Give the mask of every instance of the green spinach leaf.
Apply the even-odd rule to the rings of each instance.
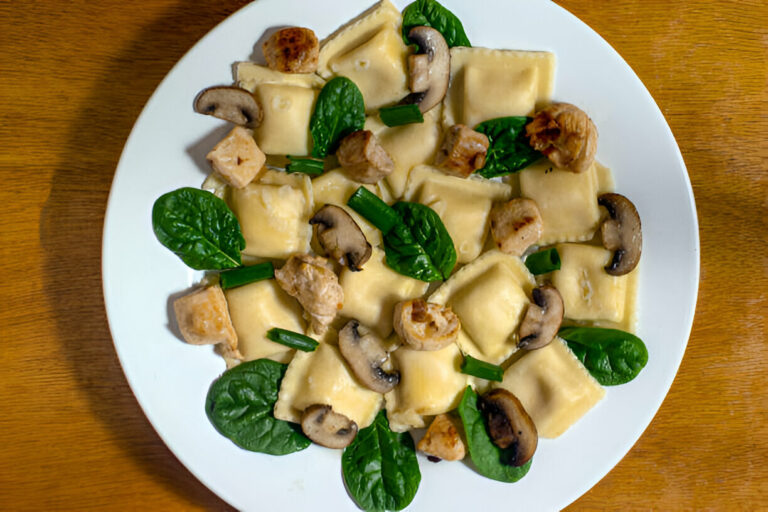
[[[491,178],[516,172],[526,167],[542,157],[542,153],[531,147],[525,133],[525,126],[532,119],[524,116],[515,116],[492,119],[481,123],[475,127],[475,130],[486,135],[490,142],[485,165],[482,169],[477,170],[476,173],[486,178]]]
[[[312,157],[323,158],[335,151],[341,139],[353,132],[362,129],[365,121],[365,107],[363,97],[359,89],[351,80],[345,77],[339,76],[327,82],[319,94],[310,122],[310,131],[313,141]]]
[[[623,384],[634,379],[645,366],[648,360],[647,348],[641,339],[632,334],[620,330],[594,327],[572,327],[562,327],[557,335],[565,340],[569,347],[599,383],[606,386]]]
[[[402,26],[403,38],[406,44],[413,44],[408,38],[408,34],[414,26],[427,26],[433,28],[441,33],[449,47],[460,46],[470,47],[471,44],[465,33],[462,23],[452,12],[434,0],[417,0],[404,8]]]
[[[366,511],[401,510],[411,502],[417,491],[421,478],[413,441],[409,433],[395,433],[390,430],[385,412],[381,411],[370,426],[359,431],[354,441],[344,450],[342,458],[342,473],[347,488],[358,505]]]
[[[210,386],[206,401],[206,412],[209,419],[218,431],[239,446],[247,450],[275,455],[283,455],[303,450],[311,444],[310,440],[303,435],[298,425],[277,419],[273,416],[273,408],[278,396],[279,385],[287,366],[267,359],[260,359],[253,361],[245,362],[227,371]]]
[[[517,467],[508,465],[501,462],[505,458],[504,450],[497,447],[490,438],[483,415],[478,408],[478,396],[471,387],[467,387],[458,408],[458,412],[461,418],[465,432],[469,452],[473,463],[479,472],[486,477],[503,482],[516,482],[526,475],[532,465],[530,460],[522,466]]]
[[[240,251],[245,248],[245,243],[238,220],[225,202],[210,192],[193,188],[182,188],[165,194],[155,201],[152,213],[153,230],[160,243],[178,255],[190,267],[197,270],[227,269],[240,266],[241,260]]]
[[[427,282],[443,280],[448,278],[455,265],[457,257],[452,239],[437,213],[427,206],[418,203],[398,202],[391,207],[399,214],[402,221],[383,237],[387,264],[397,272]]]

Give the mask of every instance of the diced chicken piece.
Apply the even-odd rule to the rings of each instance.
[[[244,127],[237,126],[208,153],[207,158],[216,172],[228,183],[236,188],[243,188],[258,176],[265,167],[266,156],[257,145],[250,131]]]
[[[486,155],[489,147],[489,140],[487,136],[481,133],[477,132],[462,124],[456,124],[447,130],[444,136],[442,144],[437,153],[434,164],[445,173],[454,176],[465,178],[469,176],[475,171],[482,168],[485,164]]]
[[[432,457],[449,461],[460,460],[464,458],[466,454],[466,448],[460,433],[461,426],[456,418],[448,414],[441,414],[436,416],[426,432],[425,436],[421,439],[417,445],[418,450]]]
[[[372,184],[376,183],[386,176],[392,173],[394,169],[394,164],[390,156],[380,144],[372,132],[368,130],[360,130],[352,133],[343,139],[340,144],[337,155],[340,164],[349,177],[356,181]]]
[[[197,345],[225,343],[224,351],[236,358],[239,356],[237,335],[232,324],[225,296],[219,284],[196,290],[175,300],[173,305],[178,325],[184,340],[188,343]]]
[[[490,218],[491,232],[495,243],[502,252],[520,257],[528,248],[539,240],[543,227],[543,223],[540,211],[535,201],[525,198],[516,198],[506,203],[498,204],[491,211]]]
[[[290,27],[279,30],[263,43],[262,48],[268,68],[287,73],[312,73],[316,71],[318,66],[319,44],[317,37],[311,29],[300,27]]]
[[[553,164],[559,168],[578,173],[586,171],[593,163],[597,147],[598,132],[595,125],[586,113],[574,105],[566,103],[554,103],[536,114],[533,120],[526,125],[526,133],[533,148],[545,154]]]
[[[296,298],[310,317],[311,323],[310,327],[316,334],[321,335],[325,333],[329,325],[343,305],[343,291],[330,263],[326,258],[304,254],[292,255],[282,268],[275,271],[275,278],[283,290],[290,295]]]
[[[447,306],[427,302],[423,299],[418,298],[398,303],[395,307],[393,324],[395,331],[406,343],[409,348],[416,350],[428,351],[439,350],[456,341],[460,327],[459,317]]]

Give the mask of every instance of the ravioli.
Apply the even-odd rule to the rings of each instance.
[[[508,50],[496,50],[474,47],[453,47],[451,51],[451,80],[449,89],[444,101],[443,124],[446,129],[454,124],[461,123],[473,128],[482,121],[500,117],[529,115],[550,102],[554,85],[555,56],[551,52]]]
[[[308,222],[313,210],[313,204],[310,179],[305,175],[291,174],[267,169],[258,181],[252,182],[244,188],[231,190],[229,203],[240,223],[246,246],[242,252],[246,255],[273,258],[286,258],[295,252],[308,252],[312,233],[311,227]]]
[[[510,198],[512,190],[509,185],[476,177],[464,178],[449,176],[430,166],[420,165],[411,170],[404,196],[406,201],[415,201],[430,207],[439,215],[452,239],[456,250],[458,263],[467,263],[478,257],[482,251],[488,231],[489,215],[493,202],[504,201]]]
[[[372,112],[382,106],[396,103],[410,92],[407,84],[408,70],[406,61],[410,51],[400,36],[401,18],[398,9],[388,0],[382,0],[379,4],[323,41],[319,53],[318,74],[327,79],[335,75],[345,76],[355,82],[363,95],[367,112]]]
[[[302,317],[302,309],[298,302],[284,292],[274,280],[270,279],[233,288],[225,291],[231,318],[239,339],[238,349],[246,361],[262,358],[267,358],[284,363],[290,361],[294,351],[288,347],[274,342],[266,338],[266,332],[274,326],[296,332],[305,332],[305,323]]]
[[[514,394],[520,401],[534,422],[541,438],[555,438],[560,436],[603,398],[605,391],[559,337],[545,347],[527,352],[505,371],[503,381],[495,386],[506,389]]]
[[[452,276],[429,297],[430,302],[450,306],[462,322],[457,342],[463,353],[493,364],[500,364],[516,351],[518,325],[529,302],[528,298],[535,284],[535,280],[520,259],[493,249],[461,269]]]
[[[422,296],[427,290],[429,284],[400,274],[389,268],[385,262],[385,253],[381,249],[373,248],[372,255],[361,271],[354,272],[345,267],[341,271],[339,280],[344,294],[344,305],[339,314],[344,317],[355,319],[375,332],[381,337],[386,339],[393,330],[393,321],[394,307],[397,302]]]
[[[360,429],[370,426],[382,405],[383,396],[360,385],[348,367],[336,346],[320,343],[314,352],[298,352],[290,363],[282,380],[274,412],[275,418],[299,424],[304,410],[311,405],[316,404],[331,405],[333,410],[354,421]]]
[[[456,407],[467,384],[469,378],[459,371],[463,358],[458,348],[454,343],[438,351],[419,351],[401,347],[391,354],[401,375],[401,380],[397,387],[385,395],[388,418],[393,431],[401,432],[414,428],[426,427],[426,422],[424,416],[428,416],[448,412]]]

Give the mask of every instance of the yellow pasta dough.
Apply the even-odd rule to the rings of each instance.
[[[505,371],[503,381],[496,385],[513,393],[520,401],[535,423],[539,436],[543,438],[557,438],[603,398],[605,391],[560,339],[556,338],[549,345],[526,353]]]

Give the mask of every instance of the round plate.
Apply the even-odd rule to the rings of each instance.
[[[330,10],[325,3],[306,0],[259,0],[236,13],[207,34],[170,72],[149,101],[131,133],[115,175],[106,216],[103,243],[103,277],[105,301],[115,346],[128,381],[147,416],[168,447],[205,485],[238,509],[303,510],[322,504],[322,509],[358,510],[343,487],[339,452],[314,446],[291,456],[275,457],[241,450],[214,430],[203,410],[209,384],[224,371],[224,361],[209,348],[186,345],[169,329],[171,300],[198,281],[202,273],[190,270],[155,239],[151,225],[151,205],[161,194],[183,186],[200,186],[206,174],[205,154],[229,130],[223,121],[193,113],[192,102],[198,91],[210,85],[232,83],[231,63],[251,58],[256,40],[270,27],[290,25],[310,26],[322,38],[369,6],[368,1],[336,0]],[[649,363],[636,379],[626,385],[608,388],[606,398],[557,440],[542,440],[528,475],[515,485],[488,480],[463,463],[431,463],[421,456],[422,482],[411,509],[478,510],[482,505],[514,503],[516,509],[557,509],[568,505],[600,480],[631,448],[652,419],[670,387],[684,353],[693,320],[699,277],[699,250],[697,220],[690,183],[678,147],[665,120],[647,90],[621,57],[598,35],[568,12],[549,1],[486,0],[480,9],[462,1],[444,1],[462,21],[474,46],[553,51],[557,58],[555,98],[579,105],[592,117],[600,132],[598,159],[614,171],[616,190],[634,200],[643,222],[645,244],[641,270],[638,335],[648,344]],[[408,1],[396,1],[401,9]]]

